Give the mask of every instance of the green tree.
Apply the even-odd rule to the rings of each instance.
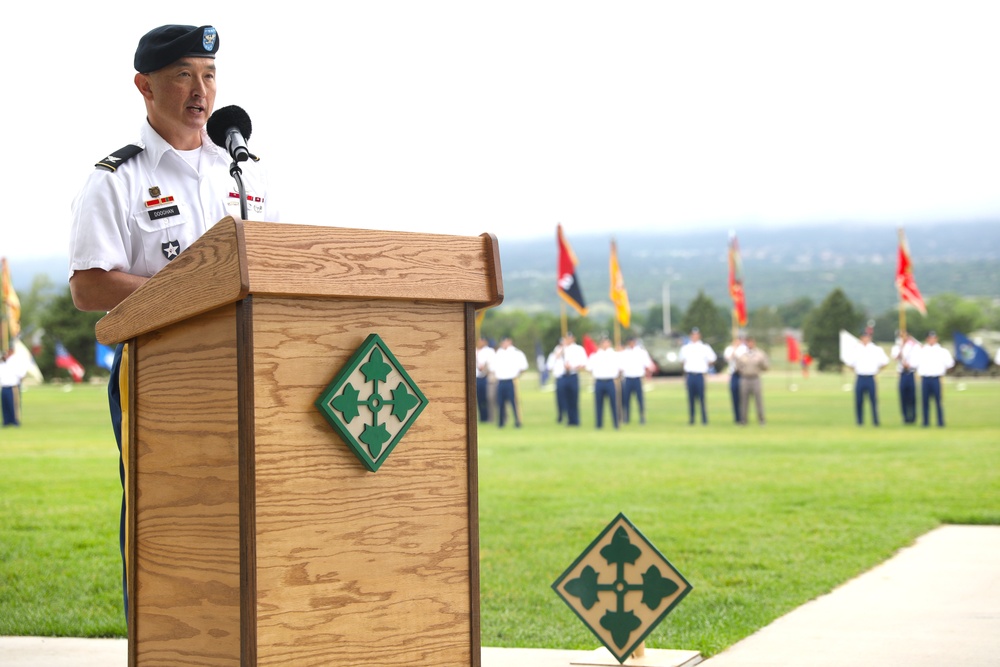
[[[873,340],[884,342],[894,341],[900,328],[899,313],[898,307],[894,307],[877,316],[873,336]],[[923,339],[929,329],[927,318],[915,309],[907,307],[905,311],[905,327],[907,332],[919,340]]]
[[[802,328],[806,318],[815,306],[813,299],[806,297],[799,297],[791,302],[777,307],[777,312],[786,327],[797,329]]]
[[[664,313],[662,304],[657,304],[650,307],[645,317],[640,320],[638,330],[635,332],[640,335],[645,334],[654,334],[663,332],[664,324]],[[671,329],[676,330],[681,320],[682,314],[680,308],[674,304],[670,304],[670,317]]]
[[[33,278],[30,290],[25,294],[20,294],[22,339],[30,340],[31,333],[39,328],[41,319],[50,302],[54,299],[58,292],[58,288],[47,274],[37,274]]]
[[[703,341],[709,344],[717,353],[724,348],[731,337],[731,331],[728,311],[717,306],[712,299],[699,289],[698,294],[685,311],[680,322],[680,330],[686,333],[696,327],[700,330]]]
[[[776,307],[772,306],[764,306],[753,310],[748,315],[748,325],[747,330],[749,334],[753,335],[760,346],[769,352],[771,347],[783,341],[783,322]]]
[[[928,329],[935,330],[942,341],[950,339],[955,332],[966,334],[985,325],[985,320],[981,306],[975,302],[967,300],[953,293],[944,293],[930,299],[927,304],[928,315],[927,320]]]
[[[808,352],[816,362],[819,370],[839,370],[841,363],[839,357],[839,332],[843,329],[853,333],[857,332],[863,320],[863,315],[858,312],[842,290],[838,287],[826,297],[823,302],[808,315],[804,323],[803,336],[808,348]]]
[[[45,378],[60,377],[69,377],[68,372],[55,366],[55,344],[60,341],[66,348],[85,368],[88,374],[100,371],[96,365],[95,352],[95,325],[104,314],[99,312],[83,312],[78,310],[73,303],[68,286],[48,301],[38,320],[38,324],[45,332],[42,351],[36,358],[36,362]]]

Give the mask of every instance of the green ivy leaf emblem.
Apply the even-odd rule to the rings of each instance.
[[[359,411],[358,407],[359,403],[358,399],[360,392],[351,385],[351,383],[347,383],[342,394],[333,399],[331,404],[333,408],[341,413],[345,422],[349,424],[353,419],[359,415]]]
[[[631,611],[614,611],[608,610],[602,618],[600,622],[602,627],[611,632],[613,640],[620,649],[625,647],[632,632],[638,628],[641,624],[641,620]]]
[[[649,609],[655,610],[661,603],[664,598],[674,594],[679,589],[679,585],[673,580],[662,577],[659,569],[655,566],[650,566],[642,576],[643,580],[643,592],[642,603],[646,605]]]
[[[408,413],[419,404],[419,399],[415,396],[409,393],[404,383],[400,382],[397,387],[391,391],[392,395],[392,409],[391,414],[401,421],[404,421]]]
[[[622,527],[618,527],[612,539],[612,542],[603,548],[600,553],[609,564],[633,564],[641,554],[641,550],[630,542],[627,531]]]
[[[381,453],[382,447],[391,437],[384,424],[366,424],[362,433],[358,438],[369,447],[373,457],[377,458]]]
[[[392,370],[392,366],[384,362],[382,353],[378,348],[374,348],[367,362],[361,366],[360,370],[365,375],[367,382],[385,382],[388,375]]]
[[[567,592],[573,595],[581,600],[581,604],[589,611],[598,600],[598,573],[592,567],[588,565],[581,571],[581,576],[568,582],[565,587]]]

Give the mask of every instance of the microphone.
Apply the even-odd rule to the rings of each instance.
[[[234,162],[238,163],[256,157],[249,153],[246,142],[250,137],[252,129],[251,121],[247,113],[241,107],[231,105],[216,110],[208,120],[206,130],[213,143],[227,150]]]

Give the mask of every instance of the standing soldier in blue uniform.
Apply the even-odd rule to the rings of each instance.
[[[727,363],[728,370],[730,374],[730,380],[729,384],[735,424],[742,423],[740,384],[741,375],[736,363],[737,358],[744,353],[747,349],[745,342],[745,336],[741,334],[734,339],[731,344],[724,349],[723,356]]]
[[[955,363],[954,359],[950,352],[939,344],[937,335],[935,331],[929,331],[924,344],[916,356],[915,370],[921,376],[922,427],[928,427],[930,419],[930,403],[933,398],[937,413],[937,425],[942,428],[945,424],[941,400],[942,394],[941,379]]]
[[[116,306],[220,220],[228,216],[240,217],[240,199],[229,171],[231,159],[226,150],[211,143],[205,128],[215,104],[217,71],[215,58],[221,42],[214,26],[163,25],[150,31],[140,39],[134,55],[134,84],[145,104],[146,115],[137,140],[99,160],[73,204],[70,240],[70,288],[75,305],[83,311],[108,311]],[[278,221],[278,211],[265,171],[258,162],[241,163],[247,199],[254,201],[254,220]],[[123,409],[127,410],[128,397],[118,381],[128,370],[128,351],[121,345],[117,347],[108,391],[112,423],[120,453],[123,448],[121,425]],[[126,505],[123,493],[120,529],[120,544],[124,566]],[[127,617],[127,574],[123,569],[123,585]],[[125,465],[120,459],[119,474],[125,488]]]
[[[490,400],[490,391],[489,380],[491,363],[496,351],[489,343],[485,337],[480,336],[477,341],[476,360],[476,386],[479,421],[486,422],[491,419]]]
[[[650,377],[656,368],[647,350],[641,345],[636,337],[628,337],[625,348],[618,353],[623,376],[622,389],[622,419],[623,423],[629,423],[632,414],[631,405],[631,399],[635,396],[640,424],[645,424],[646,420],[644,393],[642,384],[644,379]]]
[[[511,406],[515,427],[520,428],[522,424],[516,381],[521,374],[529,368],[526,356],[521,350],[514,346],[510,336],[504,336],[497,351],[492,360],[492,372],[497,381],[497,400],[498,418],[497,425],[502,428],[506,422],[506,405]]]
[[[702,424],[707,424],[707,416],[705,404],[705,376],[718,357],[709,345],[701,341],[700,330],[696,327],[690,331],[689,341],[682,346],[680,352],[680,358],[683,364],[688,398],[689,425],[695,424],[696,405],[700,406]]]
[[[617,351],[612,348],[611,341],[607,336],[603,336],[599,345],[599,349],[588,358],[587,369],[594,377],[596,427],[600,430],[603,426],[603,403],[607,401],[614,429],[619,429],[618,399],[615,382],[620,375],[621,369]]]
[[[861,332],[859,337],[862,345],[854,351],[852,355],[845,363],[856,372],[855,395],[855,405],[856,421],[859,426],[863,425],[864,402],[867,395],[871,406],[872,422],[874,426],[879,426],[876,377],[880,370],[889,363],[889,359],[884,350],[872,342],[872,335],[871,330],[867,328]]]
[[[903,424],[914,424],[916,420],[916,389],[914,361],[920,349],[920,343],[904,331],[899,334],[896,342],[891,351],[890,356],[897,361],[898,386]]]

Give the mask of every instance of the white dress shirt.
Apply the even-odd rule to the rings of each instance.
[[[231,159],[226,150],[213,144],[203,129],[199,173],[146,122],[141,126],[139,145],[145,146],[143,151],[120,164],[114,172],[97,167],[92,171],[73,204],[70,237],[70,271],[93,269],[116,270],[147,277],[152,276],[220,220],[228,216],[240,219],[240,201],[235,181],[229,174]],[[279,221],[279,214],[262,165],[251,161],[240,163],[248,204],[248,217],[253,220]]]
[[[563,351],[563,358],[565,362],[567,373],[571,374],[575,374],[581,369],[586,368],[588,358],[585,350],[581,344],[574,343],[565,347]]]
[[[915,370],[922,377],[942,377],[955,363],[952,354],[938,343],[931,345],[924,345],[916,357]]]
[[[852,359],[848,360],[847,365],[855,370],[857,375],[864,376],[872,376],[877,375],[880,370],[889,363],[889,359],[884,350],[880,347],[871,342],[869,342],[856,349]]]
[[[511,380],[516,378],[524,371],[528,369],[528,364],[527,359],[523,352],[512,345],[508,347],[502,347],[496,351],[492,361],[491,366],[494,375],[497,380]]]
[[[496,350],[488,345],[476,349],[476,361],[477,365],[476,376],[481,378],[487,376],[489,372],[491,362],[496,353]]]
[[[685,373],[699,373],[703,374],[708,372],[711,364],[717,360],[717,356],[710,346],[702,341],[690,341],[682,346],[680,352],[680,357],[683,363],[683,369]]]
[[[621,370],[617,352],[611,347],[600,349],[589,357],[587,363],[587,370],[591,372],[595,380],[604,380],[617,378]]]
[[[637,346],[626,347],[619,352],[619,360],[623,375],[627,378],[641,378],[645,376],[647,372],[651,372],[656,368],[648,352],[645,348]]]

